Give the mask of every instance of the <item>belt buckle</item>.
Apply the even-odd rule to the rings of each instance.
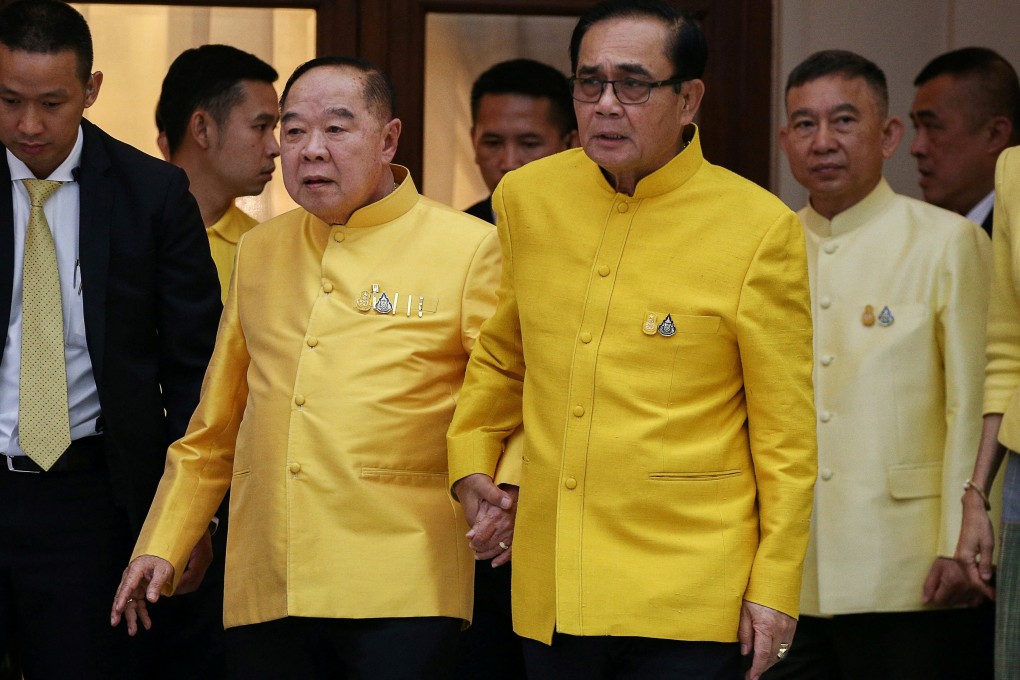
[[[28,474],[39,474],[42,470],[22,470],[18,469],[13,466],[13,458],[15,457],[7,454],[0,454],[4,456],[6,460],[7,465],[7,469],[12,472]]]

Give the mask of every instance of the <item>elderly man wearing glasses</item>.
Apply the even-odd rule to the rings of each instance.
[[[752,654],[751,679],[784,656],[793,637],[816,465],[811,379],[812,341],[805,245],[798,218],[771,194],[704,160],[694,119],[703,95],[704,38],[696,25],[662,1],[628,0],[600,4],[581,18],[571,40],[572,89],[583,147],[524,165],[504,177],[493,198],[504,256],[499,305],[476,344],[449,437],[450,479],[469,519],[483,518],[469,535],[480,557],[513,550],[514,629],[524,637],[529,678],[594,677],[733,677],[740,673],[740,653]],[[518,504],[491,482],[507,436],[522,424],[526,441]],[[492,507],[516,514],[515,533],[491,529]]]

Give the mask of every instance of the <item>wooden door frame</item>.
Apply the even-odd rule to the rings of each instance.
[[[420,185],[423,162],[425,35],[426,16],[429,12],[522,15],[546,15],[577,16],[595,3],[591,0],[205,0],[171,0],[156,4],[187,6],[211,6],[312,9],[316,11],[317,54],[344,54],[361,56],[379,65],[393,81],[403,126],[397,161],[408,166]],[[772,0],[682,0],[676,4],[701,14],[710,54],[705,76],[707,91],[700,113],[703,146],[708,159],[768,187],[771,162]],[[137,4],[128,0],[77,0],[121,4]],[[0,0],[0,5],[9,4],[11,0]]]

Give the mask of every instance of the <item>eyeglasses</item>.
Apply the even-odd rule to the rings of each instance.
[[[620,103],[626,105],[641,104],[647,102],[650,98],[652,89],[669,85],[682,85],[684,79],[670,79],[650,82],[636,79],[606,80],[590,77],[570,77],[569,82],[572,96],[575,100],[585,103],[595,103],[600,100],[604,91],[605,85],[611,84],[616,97]]]

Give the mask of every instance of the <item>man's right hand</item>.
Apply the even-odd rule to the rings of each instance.
[[[139,619],[146,630],[150,630],[152,624],[147,609],[147,603],[154,603],[159,599],[161,590],[164,584],[173,577],[174,567],[167,560],[149,555],[141,555],[133,560],[124,571],[121,582],[117,589],[111,612],[111,625],[115,627],[120,623],[122,615],[126,621],[129,635],[133,636],[137,633]]]
[[[455,483],[452,490],[454,495],[461,503],[468,525],[474,526],[479,512],[481,501],[485,501],[491,505],[508,511],[513,505],[513,499],[511,495],[497,487],[488,475],[481,473],[475,473],[462,478]]]

